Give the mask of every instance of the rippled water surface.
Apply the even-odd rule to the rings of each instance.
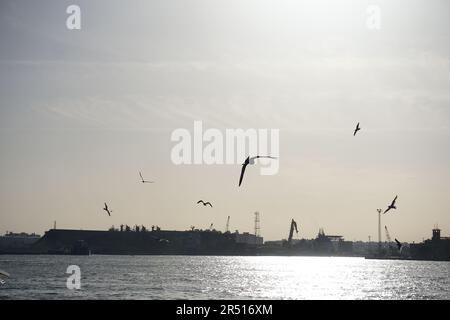
[[[450,262],[405,261],[387,260],[366,260],[362,258],[315,257],[231,257],[209,256],[57,256],[48,255],[36,256],[25,255],[21,256],[3,255],[0,259],[0,269],[9,273],[11,277],[0,288],[0,299],[450,299]],[[81,272],[81,290],[69,290],[66,286],[67,277],[66,270],[69,265],[79,265]]]

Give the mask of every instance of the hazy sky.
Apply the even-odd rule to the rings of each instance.
[[[402,241],[420,241],[431,236],[431,228],[438,223],[444,235],[450,235],[450,38],[450,1],[360,1],[266,1],[262,0],[144,1],[2,1],[0,6],[0,233],[10,230],[43,233],[57,221],[57,228],[106,229],[113,225],[158,225],[165,229],[187,230],[191,225],[205,229],[212,223],[222,231],[229,214],[231,230],[253,231],[254,211],[260,211],[261,231],[266,240],[287,238],[291,217],[299,223],[300,237],[313,238],[322,226],[328,234],[342,234],[347,240],[377,238],[377,208],[385,208],[398,193],[397,210],[383,217],[383,226],[387,225],[392,236]],[[247,171],[243,187],[237,187],[241,165],[173,165],[169,154],[175,143],[169,139],[176,128],[193,129],[194,120],[201,120],[206,128],[280,129],[280,170],[278,175],[260,176],[257,167]],[[66,7],[75,3],[81,7],[81,30],[68,30]],[[366,27],[368,4],[378,5],[381,10],[381,30],[371,30]],[[139,183],[138,171],[158,183],[143,185]],[[210,200],[214,205],[213,209],[195,205],[198,199]],[[102,209],[105,200],[114,211],[109,218]],[[363,129],[353,138],[353,129],[358,121]]]

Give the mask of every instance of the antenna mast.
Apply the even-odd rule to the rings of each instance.
[[[254,233],[255,231],[255,236],[258,237],[260,236],[260,216],[259,212],[255,212],[255,219],[254,224],[255,222],[255,226],[254,229],[255,227]]]
[[[378,215],[378,251],[380,255],[381,253],[381,213],[382,209],[377,209]]]

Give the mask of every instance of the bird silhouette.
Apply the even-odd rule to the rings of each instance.
[[[204,202],[203,200],[199,200],[197,203],[197,204],[201,203],[205,206],[210,205],[208,206],[213,207],[211,203],[209,202]]]
[[[402,246],[401,242],[399,242],[396,238],[394,239],[397,245],[399,252],[401,250]]]
[[[384,212],[383,214],[384,214],[391,210],[392,209],[397,209],[395,205],[396,201],[398,197],[397,195],[392,202]]]
[[[262,158],[278,159],[276,157],[268,156],[258,156],[260,155],[253,157],[247,157],[245,161],[242,165],[242,167],[239,182],[239,186],[241,186],[241,185],[244,175],[247,165],[252,165],[255,163],[255,159]]]
[[[104,203],[105,207],[102,209],[105,210],[108,214],[110,217],[111,215],[112,210],[109,210],[109,209],[106,203]]]
[[[354,131],[354,137],[358,131],[362,129],[359,127],[360,122],[359,124],[359,121]]]
[[[141,178],[141,182],[144,183],[154,183],[154,181],[143,180],[145,179],[143,177],[140,171],[139,174]]]

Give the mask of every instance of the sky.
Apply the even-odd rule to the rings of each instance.
[[[7,231],[44,233],[56,222],[58,228],[106,230],[113,225],[157,225],[167,230],[207,229],[213,222],[215,229],[223,231],[229,214],[231,230],[254,232],[254,211],[260,212],[261,235],[267,240],[287,238],[292,217],[299,224],[299,238],[314,238],[321,227],[329,234],[341,234],[348,240],[377,239],[377,208],[385,209],[397,194],[397,209],[382,216],[382,227],[387,226],[392,237],[409,242],[430,238],[432,228],[437,224],[445,235],[450,236],[450,39],[449,2],[444,0],[336,1],[203,0],[181,1],[59,1],[3,0],[0,6],[0,234]],[[202,121],[204,128],[229,129],[280,129],[279,173],[275,175],[260,176],[258,167],[247,169],[243,186],[237,187],[241,165],[175,165],[171,160],[172,132],[181,127],[193,132],[194,121]],[[74,3],[81,8],[81,30],[68,30],[66,8]],[[380,29],[370,29],[367,25],[369,4],[380,8]],[[149,180],[156,180],[154,184],[139,184],[139,170]],[[197,206],[199,198],[213,202],[213,208]],[[111,218],[102,209],[105,201],[113,211]],[[353,130],[358,121],[363,129],[353,138]]]

